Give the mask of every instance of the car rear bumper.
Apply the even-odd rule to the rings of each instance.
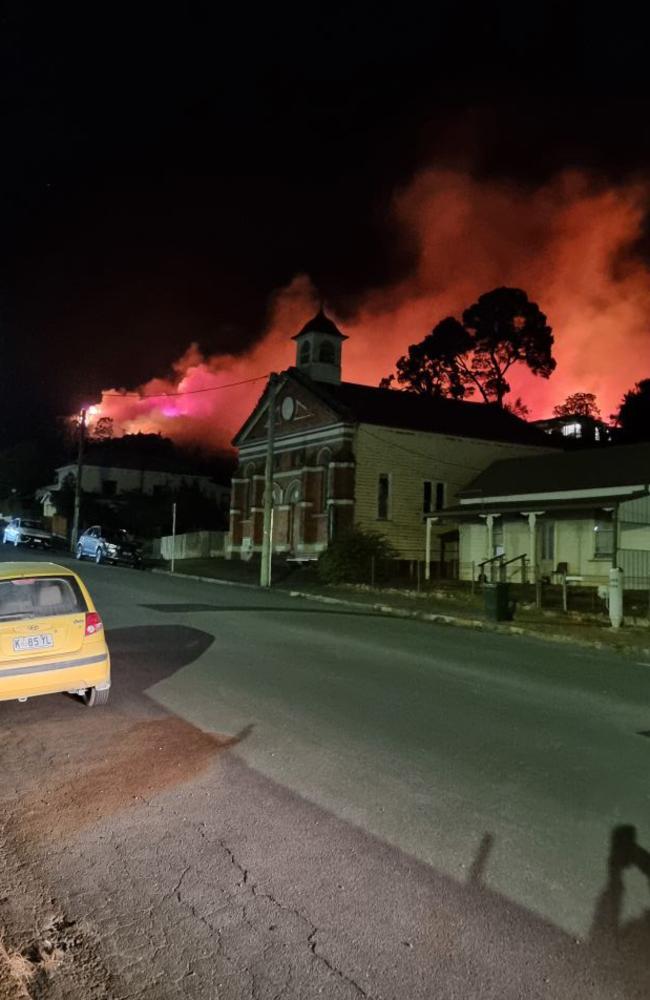
[[[0,701],[24,698],[51,693],[80,690],[92,687],[105,688],[110,686],[110,657],[107,651],[79,658],[59,658],[48,661],[42,660],[37,663],[13,665],[6,662],[0,662]]]

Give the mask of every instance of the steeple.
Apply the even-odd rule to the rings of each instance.
[[[322,309],[291,339],[296,340],[296,367],[316,381],[341,383],[341,354],[342,342],[347,339]]]

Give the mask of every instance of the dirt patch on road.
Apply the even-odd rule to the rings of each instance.
[[[30,1000],[30,995],[26,987],[26,983],[31,977],[32,971],[30,965],[24,957],[18,953],[8,952],[1,940],[0,943],[0,1000]]]
[[[157,794],[171,787],[190,781],[205,770],[219,752],[235,745],[247,735],[247,730],[230,737],[204,732],[182,719],[172,716],[164,718],[137,722],[127,727],[116,726],[109,747],[104,743],[101,759],[68,761],[59,774],[55,765],[46,784],[36,793],[31,793],[23,800],[13,823],[18,824],[20,839],[24,840],[26,834],[42,839],[50,837],[54,833],[73,833],[120,811],[147,803]]]

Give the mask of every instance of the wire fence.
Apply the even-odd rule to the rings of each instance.
[[[386,560],[371,558],[361,572],[358,582],[372,587],[396,589],[424,594],[430,593],[462,600],[469,605],[480,607],[484,604],[484,584],[494,582],[505,582],[509,584],[512,599],[517,603],[555,612],[570,612],[601,616],[608,615],[608,567],[595,574],[554,573],[534,580],[529,564],[520,557],[502,565],[496,559],[493,566],[477,563],[461,563],[456,559],[429,562],[428,569],[425,559],[415,557],[410,559]],[[645,559],[647,553],[635,553],[623,563],[624,613],[629,617],[650,620],[650,566]]]

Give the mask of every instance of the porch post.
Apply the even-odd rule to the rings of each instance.
[[[494,514],[487,514],[486,517],[487,543],[487,558],[490,559],[494,556],[493,545],[493,536]]]
[[[431,544],[432,540],[432,519],[427,516],[426,523],[425,557],[425,580],[430,581]]]

